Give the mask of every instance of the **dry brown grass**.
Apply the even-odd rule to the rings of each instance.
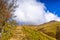
[[[43,35],[45,35],[45,34],[49,36],[49,39],[51,37],[51,38],[57,38],[57,40],[60,40],[59,38],[60,38],[60,31],[59,30],[60,30],[60,22],[49,22],[49,23],[45,23],[46,24],[38,25],[38,26],[34,26],[34,25],[22,25],[22,26],[19,26],[16,28],[14,35],[10,40],[25,40],[24,38],[26,38],[26,32],[27,32],[28,35],[32,35],[33,38],[34,38],[34,36],[36,36],[37,35],[38,36],[42,34],[39,34],[40,33],[42,32]],[[37,33],[36,35],[33,35],[29,33],[30,31],[32,33]],[[23,27],[26,28],[27,31],[25,31],[25,34],[23,30],[24,30]],[[31,36],[29,40],[33,40],[33,39],[31,39]],[[43,37],[44,38],[44,36],[41,36],[41,38]],[[36,30],[35,32],[34,30]],[[29,31],[28,33],[27,31]],[[39,35],[37,35],[37,34],[39,34]],[[57,28],[57,27],[59,27]],[[31,30],[30,30],[31,29]],[[29,38],[29,37],[28,37]],[[27,39],[26,40],[27,40]]]

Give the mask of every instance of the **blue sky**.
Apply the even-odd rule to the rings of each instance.
[[[57,14],[60,18],[60,0],[38,0],[36,1],[44,3],[47,8],[47,10],[50,10],[48,11],[55,13],[53,14]]]

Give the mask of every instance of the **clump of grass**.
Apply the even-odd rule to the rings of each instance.
[[[12,24],[8,23],[6,23],[3,29],[2,36],[2,40],[9,40],[13,35],[16,28],[16,26]]]

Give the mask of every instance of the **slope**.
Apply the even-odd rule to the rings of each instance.
[[[60,33],[59,35],[60,29],[60,22],[54,21],[49,22],[41,25],[36,26],[38,25],[33,26],[35,25],[26,25],[18,26],[15,31],[14,35],[12,36],[10,40],[57,40],[55,39],[60,40],[59,37],[60,39]]]

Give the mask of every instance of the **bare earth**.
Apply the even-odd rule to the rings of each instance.
[[[22,31],[22,27],[17,27],[13,36],[10,40],[23,40],[21,39],[25,36],[24,35]]]

